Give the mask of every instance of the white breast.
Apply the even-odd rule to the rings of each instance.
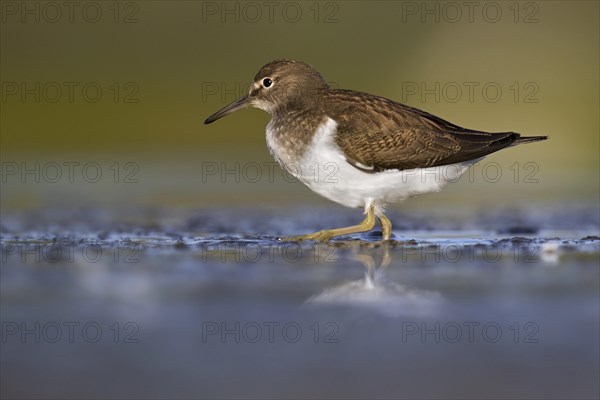
[[[373,202],[377,209],[382,209],[386,204],[398,202],[415,195],[438,191],[447,183],[458,179],[475,161],[471,162],[437,167],[399,171],[395,170],[389,170],[373,173],[364,172],[348,163],[345,156],[334,140],[337,124],[333,119],[329,118],[318,127],[308,150],[300,162],[292,163],[285,163],[286,155],[282,154],[273,154],[279,161],[284,163],[283,167],[314,191],[331,200],[349,207],[359,207],[368,208]],[[271,149],[272,136],[267,128],[267,141]]]

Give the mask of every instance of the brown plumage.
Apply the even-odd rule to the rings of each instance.
[[[490,133],[463,128],[424,111],[378,96],[347,90],[329,90],[323,96],[323,112],[338,122],[336,142],[350,162],[359,167],[359,163],[366,167],[361,169],[374,172],[390,169],[402,170],[416,168],[425,168],[459,163],[476,159],[512,145],[548,139],[546,136],[524,137],[517,133],[511,132]]]
[[[292,60],[277,60],[264,65],[255,76],[255,84],[245,100],[247,104],[262,108],[272,113],[272,127],[275,141],[283,147],[293,147],[296,152],[283,162],[296,162],[308,147],[317,126],[328,116],[337,122],[336,142],[350,164],[364,171],[375,172],[391,169],[400,170],[441,166],[474,160],[515,144],[544,140],[547,136],[521,137],[519,133],[509,132],[491,133],[464,128],[421,110],[382,97],[349,90],[331,89],[320,73],[306,63]],[[274,81],[274,86],[267,90],[259,84],[266,76]],[[222,116],[219,111],[207,119],[207,124]]]

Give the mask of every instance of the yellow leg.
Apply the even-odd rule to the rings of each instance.
[[[368,210],[365,219],[358,225],[346,227],[327,230],[323,230],[316,232],[304,235],[282,238],[282,240],[295,241],[310,240],[327,241],[333,237],[343,235],[369,231],[375,226],[375,217],[374,206],[370,206]]]
[[[382,213],[377,217],[379,217],[382,227],[382,234],[383,240],[390,240],[392,231],[392,225],[389,219]]]

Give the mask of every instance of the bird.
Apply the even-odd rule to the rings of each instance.
[[[270,153],[284,169],[317,193],[344,206],[364,209],[365,218],[361,223],[343,228],[327,229],[303,235],[284,237],[280,239],[295,241],[309,240],[326,241],[338,236],[367,232],[374,228],[377,219],[381,222],[382,240],[391,240],[392,224],[385,214],[386,205],[400,202],[412,196],[440,191],[448,182],[456,180],[471,166],[486,156],[502,149],[522,144],[546,140],[549,136],[526,136],[513,132],[487,132],[464,128],[419,109],[382,97],[352,90],[332,88],[317,70],[305,62],[288,59],[278,59],[263,66],[255,76],[247,94],[209,116],[203,124],[209,124],[233,112],[250,106],[270,113],[271,119],[266,128],[266,142]]]

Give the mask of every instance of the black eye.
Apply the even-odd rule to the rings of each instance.
[[[270,78],[266,78],[262,80],[264,81],[262,82],[264,87],[268,87],[267,88],[271,86],[273,82],[272,81]]]

